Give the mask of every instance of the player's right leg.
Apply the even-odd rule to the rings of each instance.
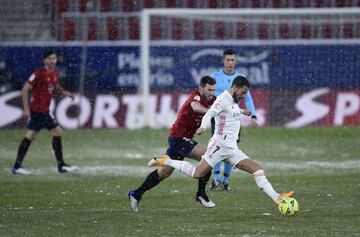
[[[211,176],[212,172],[210,170],[205,176],[201,177],[198,181],[198,188],[197,192],[195,196],[195,201],[202,204],[204,207],[208,208],[212,208],[216,206],[215,203],[210,200],[206,193],[206,186]],[[196,146],[192,149],[190,153],[189,158],[199,161],[201,161],[202,157],[205,153],[206,152],[206,148],[200,144],[196,144]]]
[[[215,190],[219,188],[220,188],[220,176],[221,162],[218,162],[213,168],[214,179],[211,185],[210,184],[210,188],[211,190]],[[212,135],[214,135],[215,127],[215,117],[211,118],[211,131]]]
[[[203,158],[197,166],[192,165],[190,162],[185,161],[173,160],[168,156],[157,157],[149,161],[148,166],[168,166],[172,167],[189,176],[193,178],[198,179],[205,176],[208,172],[212,170],[216,163],[220,162],[222,159],[226,159],[227,157],[222,155],[222,152],[218,152],[220,149],[220,147],[215,139],[211,139],[208,145],[207,150],[203,157]]]
[[[12,169],[12,173],[15,174],[22,174],[27,175],[32,173],[22,167],[22,163],[27,153],[29,147],[30,147],[31,143],[36,137],[37,133],[43,128],[43,126],[39,118],[37,113],[31,113],[29,121],[27,125],[27,129],[28,129],[25,136],[21,142],[19,146],[17,155],[15,163]]]
[[[130,200],[131,205],[131,209],[135,212],[138,212],[138,205],[144,193],[157,185],[163,180],[170,176],[172,173],[174,169],[171,167],[163,166],[165,167],[160,167],[149,174],[144,181],[137,189],[131,190],[128,192],[128,196]],[[168,139],[168,143],[167,156],[169,155],[173,159],[183,159],[179,153],[178,155],[179,146],[179,142],[181,142],[181,139],[177,139],[169,137]]]
[[[152,167],[155,166],[169,166],[183,173],[192,178],[196,179],[200,179],[200,178],[205,176],[206,174],[212,170],[212,168],[208,163],[208,162],[203,159],[196,166],[186,161],[173,160],[171,159],[167,156],[163,156],[161,157],[157,157],[149,161],[148,166]]]
[[[15,174],[22,174],[27,175],[32,173],[30,171],[25,169],[22,167],[22,163],[27,153],[28,149],[30,146],[32,141],[35,139],[38,132],[39,131],[31,130],[27,130],[25,137],[23,139],[20,144],[18,148],[18,151],[15,163],[12,169],[12,173]]]

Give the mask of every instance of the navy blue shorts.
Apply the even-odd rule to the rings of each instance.
[[[195,141],[191,139],[187,138],[169,137],[168,140],[168,145],[167,154],[171,159],[178,160],[182,160],[186,157],[189,157],[191,152],[193,149],[198,143]]]
[[[30,130],[39,131],[44,128],[48,129],[46,130],[51,130],[57,127],[58,125],[54,118],[50,115],[50,113],[49,113],[34,112],[30,113],[30,119],[28,123],[27,128]]]

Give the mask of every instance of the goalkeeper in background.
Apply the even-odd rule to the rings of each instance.
[[[216,87],[215,96],[219,96],[222,92],[230,88],[234,78],[242,75],[235,70],[236,60],[236,53],[231,49],[226,49],[223,53],[222,60],[224,67],[222,70],[212,73],[211,75],[216,81],[217,86]],[[229,185],[229,179],[232,172],[232,166],[225,162],[219,162],[214,166],[213,171],[214,175],[214,179],[210,186],[210,189],[215,190],[219,189],[221,187],[226,191],[230,190]],[[256,127],[257,125],[257,120],[255,107],[249,90],[244,98],[246,108],[251,112],[251,126]],[[220,172],[221,168],[221,163],[224,163],[223,179],[221,181],[221,176]],[[211,120],[212,130],[212,134],[214,134],[215,120],[213,119]],[[238,143],[240,142],[240,129]]]

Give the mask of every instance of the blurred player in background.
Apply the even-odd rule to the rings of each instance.
[[[52,97],[55,91],[74,100],[74,94],[65,90],[59,85],[58,76],[58,72],[55,68],[57,61],[57,56],[55,51],[47,51],[43,54],[44,68],[36,70],[25,84],[22,90],[22,98],[24,110],[24,116],[27,121],[28,119],[26,136],[21,142],[18,151],[16,161],[12,169],[12,174],[32,174],[29,170],[23,169],[22,164],[23,160],[31,143],[41,129],[45,128],[51,131],[53,137],[52,141],[52,145],[58,166],[58,172],[62,173],[71,172],[77,169],[77,167],[68,165],[64,162],[63,158],[61,137],[62,135],[62,130],[52,116],[50,115],[49,108]],[[31,103],[29,108],[29,91],[32,90]]]
[[[211,76],[216,80],[217,86],[215,96],[219,96],[223,91],[228,90],[231,86],[233,79],[241,74],[235,70],[236,60],[236,53],[230,49],[226,49],[223,53],[222,61],[224,66],[224,68],[220,71],[212,73]],[[229,179],[232,172],[232,166],[224,162],[223,178],[221,181],[221,176],[220,172],[221,168],[221,161],[214,166],[213,174],[214,172],[214,179],[211,185],[210,184],[210,189],[215,190],[221,187],[226,191],[230,190],[229,183]],[[256,127],[257,123],[256,110],[249,90],[244,99],[246,108],[251,112],[251,126]],[[212,133],[214,133],[214,129],[215,123],[214,119],[211,120],[212,128]],[[240,142],[240,129],[239,134],[238,142]]]
[[[199,128],[202,118],[211,106],[215,100],[216,81],[211,77],[205,76],[201,78],[199,88],[197,91],[193,91],[182,106],[175,121],[170,130],[170,133],[168,139],[168,148],[166,153],[172,160],[182,160],[186,157],[199,161],[201,160],[203,155],[205,154],[206,148],[193,140],[196,130]],[[163,180],[171,175],[174,170],[173,167],[163,166],[149,174],[141,186],[134,190],[129,191],[128,196],[130,198],[131,208],[134,212],[138,212],[138,204],[144,193],[157,185]],[[196,201],[208,208],[216,207],[215,205],[208,197],[205,190],[208,181],[211,175],[211,170],[203,177],[199,179],[198,188],[195,198]]]
[[[293,191],[280,194],[275,191],[270,183],[267,179],[261,166],[256,162],[250,159],[246,154],[239,150],[237,144],[238,134],[240,127],[240,114],[251,115],[248,110],[239,108],[238,103],[248,92],[249,88],[249,82],[245,77],[239,76],[233,80],[231,88],[225,91],[219,96],[203,118],[200,126],[195,134],[202,134],[206,129],[208,122],[215,117],[215,132],[208,144],[207,150],[200,163],[196,166],[186,161],[180,161],[172,160],[169,156],[165,155],[152,159],[148,165],[151,166],[170,166],[193,178],[197,179],[202,177],[208,173],[218,162],[223,161],[234,167],[252,174],[258,187],[271,198],[274,202],[278,204],[285,198],[293,196]]]

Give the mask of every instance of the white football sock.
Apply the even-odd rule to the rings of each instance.
[[[259,170],[255,172],[254,171],[253,175],[256,183],[259,188],[264,192],[271,198],[275,201],[276,199],[279,195],[273,188],[272,186],[265,176],[264,172],[263,170]]]
[[[186,161],[181,161],[168,159],[168,160],[165,161],[165,165],[170,166],[176,169],[190,177],[194,177],[195,172],[196,170],[196,166],[195,166],[190,163]]]

